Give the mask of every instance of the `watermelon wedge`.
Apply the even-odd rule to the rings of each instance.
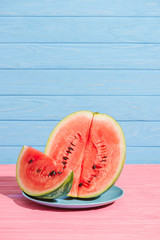
[[[37,198],[44,199],[48,199],[59,198],[67,195],[72,187],[73,179],[73,171],[68,168],[64,169],[61,167],[54,164],[52,159],[43,153],[31,147],[24,146],[21,151],[18,158],[16,166],[16,175],[17,181],[21,189],[26,193]]]
[[[121,172],[125,161],[126,151],[126,146],[123,132],[119,124],[111,117],[105,114],[94,113],[89,111],[79,111],[69,115],[61,121],[53,130],[48,140],[45,150],[45,154],[55,160],[57,165],[65,169],[72,169],[74,173],[74,178],[72,187],[68,195],[72,197],[87,198],[95,197],[101,194],[114,184]]]

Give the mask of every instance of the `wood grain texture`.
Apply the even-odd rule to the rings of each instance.
[[[108,44],[43,44],[0,44],[0,69],[67,69],[91,69],[96,68],[101,69],[160,69],[160,45],[158,44]]]
[[[131,147],[127,146],[126,163],[127,164],[160,164],[160,147],[149,147],[145,146],[141,147],[142,146],[136,147],[135,146]],[[21,150],[22,146],[0,146],[0,164],[16,164],[18,156]],[[40,151],[44,152],[45,146],[38,146],[34,145],[34,148]],[[20,144],[23,144],[23,142],[22,140]],[[25,140],[24,142],[26,142],[26,138]]]
[[[39,0],[37,3],[33,0],[28,1],[26,0],[22,1],[18,0],[15,3],[11,0],[6,1],[2,0],[0,2],[0,15],[3,16],[114,16],[160,16],[160,2],[157,0],[140,0],[142,1],[134,0],[136,1],[128,0],[115,1],[109,0],[98,0],[98,5],[96,0],[89,1],[83,0],[74,0],[76,1],[70,0],[67,1],[63,0],[60,1],[56,0]]]
[[[22,17],[24,18],[16,17],[1,17],[0,22],[0,42],[47,42],[56,42],[54,43],[71,42],[78,43],[83,42],[92,43],[96,42],[103,43],[120,43],[118,42],[125,43],[147,43],[159,43],[160,41],[159,35],[160,37],[159,19],[155,18],[130,18],[122,17],[112,18],[100,17],[102,18],[94,17],[90,18],[86,17],[79,18],[75,17],[60,17],[62,18],[56,17],[52,18],[44,17]]]
[[[47,142],[49,136],[51,132],[58,122],[59,121],[0,121],[0,146],[15,146],[19,145],[20,146],[24,145],[39,146],[45,146]],[[142,146],[149,147],[160,147],[160,122],[126,122],[120,121],[119,123],[123,130],[125,135],[127,146],[132,146],[138,147]]]
[[[67,210],[45,207],[32,202],[23,197],[20,189],[17,184],[15,176],[15,165],[0,165],[0,236],[5,240],[9,240],[14,239],[18,240],[25,239],[32,239],[39,240],[43,239],[50,240],[54,238],[61,240],[79,239],[80,240],[91,239],[95,240],[100,239],[104,240],[108,239],[113,240],[143,239],[148,240],[159,240],[160,231],[159,227],[160,223],[160,216],[159,218],[160,206],[159,202],[160,194],[159,187],[160,177],[159,173],[160,169],[160,165],[125,165],[121,175],[116,184],[123,189],[125,193],[123,197],[111,205],[95,209],[85,210]]]
[[[97,111],[109,114],[119,121],[125,133],[127,145],[127,163],[160,163],[159,154],[160,140],[160,112],[159,108],[160,96],[160,42],[159,38],[160,34],[159,22],[160,18],[160,2],[156,0],[133,1],[129,0],[105,0],[93,1],[77,0],[61,1],[55,0],[21,1],[1,0],[0,5],[0,151],[0,163],[14,163],[21,146],[25,144],[34,146],[43,149],[51,131],[58,121],[70,113],[79,110],[86,110]]]
[[[39,70],[0,70],[0,95],[65,95],[100,95],[130,95],[160,95],[160,70],[151,70],[153,71],[143,70],[139,71],[133,70],[105,70],[82,70]]]
[[[160,121],[160,107],[159,109],[160,96],[96,96],[0,96],[0,110],[1,108],[0,120],[59,120],[71,113],[81,110],[89,110],[94,112],[98,112],[105,113],[113,117],[118,120],[141,120]]]

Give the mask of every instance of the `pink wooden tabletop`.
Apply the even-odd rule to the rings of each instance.
[[[0,165],[0,239],[5,240],[25,240],[32,239],[37,240],[46,239],[69,240],[73,239],[78,240],[84,239],[101,240],[126,240],[139,239],[143,240],[160,239],[160,165],[125,165],[122,173],[116,185],[122,188],[125,193],[123,197],[110,205],[88,210],[66,210],[46,207],[32,202],[24,198],[19,187],[18,187],[15,176],[15,165]]]

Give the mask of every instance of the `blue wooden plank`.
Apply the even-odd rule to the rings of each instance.
[[[158,44],[102,44],[0,44],[0,68],[3,69],[11,68],[12,69],[47,69],[69,69],[67,68],[76,69],[78,68],[83,69],[89,68],[90,69],[96,68],[103,69],[160,69],[160,45]]]
[[[125,0],[117,1],[106,0],[94,1],[69,1],[33,1],[7,1],[1,0],[0,6],[0,95],[16,95],[14,96],[0,96],[0,163],[15,163],[22,144],[36,146],[39,150],[43,150],[50,132],[60,119],[71,112],[83,109],[108,113],[119,121],[125,133],[127,145],[127,163],[160,163],[160,112],[159,108],[160,96],[159,73],[160,65],[160,45],[147,43],[159,43],[160,28],[159,30],[160,4],[159,0],[145,1],[130,1]],[[156,96],[131,96],[129,95],[158,95]],[[82,97],[73,95],[90,95],[90,97]],[[61,69],[82,69],[69,71]],[[20,16],[35,16],[30,18]],[[56,97],[47,95],[62,95]],[[144,44],[130,44],[134,43],[146,43]],[[26,71],[19,69],[32,69]],[[9,44],[15,42],[21,44]],[[29,42],[25,45],[21,42]],[[123,96],[112,96],[113,94]],[[60,69],[53,71],[50,69]],[[104,69],[108,71],[94,69]],[[33,69],[42,69],[37,71]],[[25,97],[22,95],[31,95]],[[28,44],[32,42],[36,44]],[[6,69],[14,69],[12,71]]]
[[[107,71],[101,70],[69,70],[49,70],[51,71],[43,70],[4,70],[0,70],[0,95],[67,95],[123,95],[160,95],[160,70],[149,71],[121,70],[105,70]]]
[[[57,125],[58,121],[0,121],[0,146],[19,146],[23,145],[40,146],[45,146],[47,142],[49,136],[54,127]],[[156,147],[160,147],[160,122],[129,122],[119,121],[124,133],[126,140],[127,146],[142,147],[140,146]]]
[[[98,2],[95,0],[90,1],[82,0],[67,0],[69,1],[61,0],[62,1],[54,0],[41,0],[37,1],[31,0],[30,1],[24,0],[23,1],[19,0],[14,1],[10,0],[6,1],[7,0],[0,0],[0,12],[1,16],[63,16],[105,16],[160,16],[160,2],[157,0],[153,0],[149,1],[143,0],[139,1],[137,0],[131,1],[133,0],[120,0],[122,1],[114,0],[116,1],[108,0],[99,0]]]
[[[128,164],[160,164],[160,148],[158,147],[127,147],[126,162]]]
[[[136,42],[149,43],[160,43],[160,30],[159,25],[160,21],[159,18],[128,18],[124,17],[112,18],[104,18],[106,17],[98,18],[96,17],[92,18],[84,17],[80,18],[74,17],[54,17],[56,18],[32,17],[31,18],[25,17],[21,18],[17,17],[1,17],[0,22],[0,42],[56,42],[83,42],[92,43],[96,42],[107,43],[116,43],[123,42],[132,43]]]
[[[112,116],[118,120],[155,120],[160,121],[160,109],[159,104],[160,100],[160,96],[1,96],[0,99],[0,120],[59,120],[63,117],[73,112],[81,110],[89,110],[95,112],[99,112],[106,113]]]
[[[126,164],[160,164],[160,147],[127,147]],[[0,164],[16,164],[17,159],[21,149],[21,146],[17,147],[0,147]],[[43,152],[45,148],[46,147],[43,147],[35,146],[35,148]]]

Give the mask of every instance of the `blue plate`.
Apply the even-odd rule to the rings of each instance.
[[[89,199],[82,199],[66,197],[57,199],[49,200],[40,200],[30,196],[22,192],[24,196],[25,197],[30,200],[39,204],[45,205],[51,207],[61,208],[80,209],[97,207],[113,203],[116,200],[123,196],[124,193],[122,189],[116,186],[113,186],[101,195],[95,198]]]

